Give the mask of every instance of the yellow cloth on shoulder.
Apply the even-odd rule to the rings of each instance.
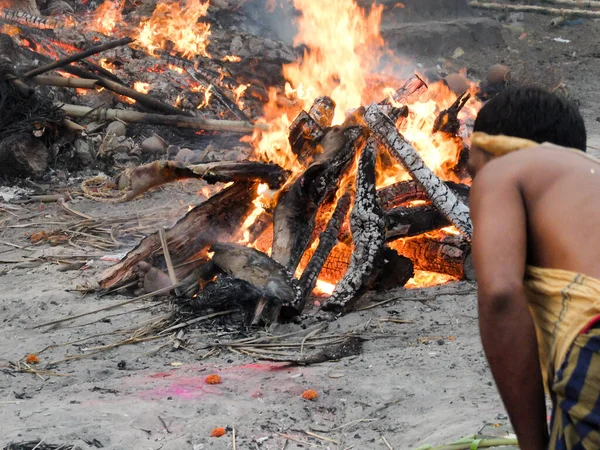
[[[476,145],[483,150],[496,156],[500,156],[519,150],[539,146],[539,144],[531,140],[515,137],[503,135],[491,135],[481,132],[474,132],[472,135],[472,144]]]
[[[600,280],[579,273],[558,269],[550,269],[527,266],[524,283],[529,303],[529,306],[536,328],[540,362],[545,385],[547,389],[552,386],[554,376],[561,366],[567,353],[575,339],[592,319],[600,315]]]

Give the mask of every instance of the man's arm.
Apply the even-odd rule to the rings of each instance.
[[[498,161],[493,161],[486,166],[475,179],[471,193],[470,207],[474,228],[473,244],[472,248],[478,287],[479,321],[482,343],[493,375],[519,441],[522,450],[543,450],[547,447],[548,435],[543,384],[539,362],[536,334],[523,286],[527,246],[526,212],[518,181],[510,168]]]

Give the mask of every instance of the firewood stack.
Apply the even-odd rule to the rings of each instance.
[[[259,195],[260,173],[253,179],[241,178],[212,198],[194,209],[168,232],[168,244],[179,279],[191,279],[195,307],[202,308],[243,303],[249,312],[246,322],[254,324],[286,320],[301,315],[319,279],[335,285],[333,293],[322,302],[322,309],[340,312],[350,311],[361,294],[368,290],[403,286],[414,274],[415,269],[447,274],[459,279],[473,279],[469,244],[472,232],[468,205],[469,185],[442,180],[428,168],[416,150],[399,131],[410,110],[410,101],[427,91],[427,85],[415,75],[394,95],[394,102],[385,101],[349,112],[345,124],[331,127],[336,104],[328,97],[319,97],[308,111],[301,111],[289,129],[290,147],[305,170],[295,175],[278,171],[279,176],[289,176],[281,189],[272,191],[272,201],[245,231],[242,226],[252,213],[253,202]],[[166,265],[157,236],[149,236],[121,262],[104,274],[101,285],[107,289],[131,280],[136,264],[143,260],[160,267]],[[453,138],[458,131],[458,113],[469,99],[467,94],[459,97],[452,107],[439,113],[433,133],[444,133]],[[412,178],[378,190],[376,184],[378,164],[390,164],[397,161]],[[198,283],[198,270],[205,272],[211,267],[208,283]],[[456,164],[464,164],[465,152]]]

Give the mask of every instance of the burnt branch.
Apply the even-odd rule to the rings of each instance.
[[[437,207],[469,241],[472,236],[472,226],[468,207],[449,189],[447,185],[428,168],[416,150],[399,132],[391,121],[381,112],[376,104],[372,104],[365,113],[365,118],[372,131],[386,148],[403,166],[423,188],[431,202]]]
[[[431,205],[424,205],[412,207],[399,207],[386,212],[386,240],[389,241],[404,237],[416,236],[424,233],[442,228],[450,225],[450,221],[438,211],[438,209]]]
[[[471,94],[465,92],[457,98],[455,102],[447,109],[442,111],[435,120],[433,127],[433,132],[443,132],[455,136],[457,136],[460,130],[460,122],[457,116],[464,107],[471,97]]]
[[[385,237],[385,227],[384,212],[378,202],[376,190],[376,141],[370,137],[362,153],[359,163],[356,184],[356,198],[350,219],[354,245],[354,249],[347,272],[337,286],[333,294],[323,305],[324,309],[344,310],[348,308],[358,292],[370,276],[383,248]]]
[[[345,194],[338,202],[331,218],[328,223],[326,229],[319,235],[319,243],[304,271],[300,279],[300,284],[303,294],[303,302],[298,310],[303,311],[306,300],[314,288],[321,272],[332,250],[337,243],[339,231],[345,219],[350,208],[351,198],[349,194]]]

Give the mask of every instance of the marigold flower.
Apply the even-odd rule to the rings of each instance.
[[[226,433],[226,429],[222,427],[218,427],[214,429],[213,429],[211,433],[211,437],[221,437],[225,435]]]
[[[311,389],[304,391],[302,395],[302,398],[308,400],[314,400],[318,398],[318,395],[316,391],[312,389]]]
[[[29,364],[35,364],[39,363],[39,359],[35,354],[31,354],[26,357],[26,363]]]
[[[221,377],[219,375],[215,374],[211,374],[206,377],[206,383],[209,384],[213,385],[216,384],[220,384],[222,381]]]

